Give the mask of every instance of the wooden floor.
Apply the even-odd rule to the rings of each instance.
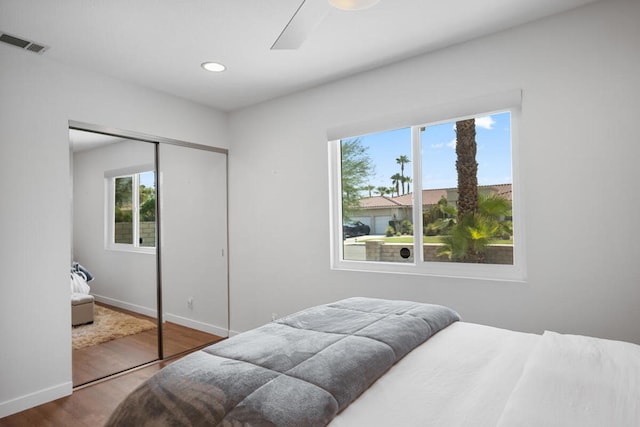
[[[175,360],[156,362],[151,366],[140,368],[129,373],[124,374],[75,390],[71,396],[65,397],[7,417],[0,419],[0,427],[102,427],[116,407],[131,391],[161,368]]]
[[[157,334],[157,328],[100,344],[72,351],[73,369],[73,387],[145,364],[158,359]],[[168,322],[163,325],[163,354],[165,358],[208,344],[218,341],[221,337]],[[110,309],[123,312],[136,317],[151,320],[155,323],[156,319],[116,307],[100,304]]]
[[[196,348],[221,340],[221,337],[167,322],[163,326],[164,361],[158,361],[157,340],[157,328],[148,331],[78,350],[73,350],[73,387],[141,365],[145,366],[76,388],[72,395],[4,418],[0,419],[0,427],[16,426],[89,427],[102,426],[116,406],[136,387],[160,369]],[[139,314],[109,306],[107,307],[140,317],[148,318]],[[171,359],[167,359],[172,355],[179,355]]]

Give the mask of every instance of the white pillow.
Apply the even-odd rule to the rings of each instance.
[[[75,272],[71,272],[71,292],[76,293],[89,294],[90,290],[90,286],[89,286],[84,278],[79,274]]]

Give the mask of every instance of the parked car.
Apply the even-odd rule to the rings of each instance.
[[[359,221],[349,222],[343,224],[343,238],[356,237],[358,236],[369,235],[370,231],[370,227],[367,225]]]

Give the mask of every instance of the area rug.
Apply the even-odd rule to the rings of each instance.
[[[94,323],[72,327],[72,347],[74,350],[84,348],[156,328],[157,326],[155,322],[148,320],[139,318],[95,304],[94,309]]]

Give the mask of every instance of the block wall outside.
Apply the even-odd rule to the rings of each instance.
[[[413,249],[413,245],[409,244],[387,243],[380,240],[367,240],[365,243],[366,261],[399,262],[414,262]],[[509,245],[490,245],[485,255],[485,263],[490,264],[505,264],[509,265],[513,264],[513,246]],[[442,245],[434,244],[424,244],[423,247],[425,261],[450,262],[446,257],[437,257],[437,250]],[[406,258],[401,257],[401,250],[406,247],[410,252],[410,256]]]
[[[155,235],[155,222],[140,222],[140,238],[142,238],[142,242],[141,246],[150,247],[154,247],[156,242]],[[120,222],[122,223],[115,223],[114,231],[115,243],[127,243],[131,244],[132,228],[132,223]]]

